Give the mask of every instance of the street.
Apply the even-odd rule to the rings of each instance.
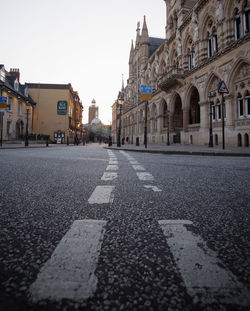
[[[249,196],[250,158],[231,157],[148,154],[121,150],[110,150],[94,144],[86,146],[58,146],[46,148],[0,150],[1,187],[0,191],[1,225],[0,246],[0,309],[4,311],[35,310],[42,311],[67,310],[165,310],[250,310],[250,241]]]

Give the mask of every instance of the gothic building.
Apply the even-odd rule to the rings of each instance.
[[[223,118],[222,111],[224,112],[225,146],[249,146],[250,122],[250,1],[242,0],[164,0],[166,5],[166,39],[153,38],[149,37],[145,16],[142,31],[138,23],[135,45],[132,43],[129,60],[129,76],[125,90],[125,96],[122,119],[122,135],[128,143],[135,143],[135,137],[139,137],[140,145],[144,139],[145,113],[145,103],[140,100],[140,84],[152,85],[153,89],[152,100],[150,100],[147,109],[148,123],[148,143],[166,143],[169,134],[171,143],[179,142],[185,144],[208,145],[210,128],[212,128],[213,144],[222,145],[222,124]],[[222,110],[222,95],[218,93],[218,85],[224,81],[230,93],[224,95],[224,109]]]

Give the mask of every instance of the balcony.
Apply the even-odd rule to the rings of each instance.
[[[177,85],[182,85],[182,80],[184,77],[184,70],[179,68],[171,68],[167,73],[162,75],[159,82],[159,88],[164,91],[168,91],[171,88]]]

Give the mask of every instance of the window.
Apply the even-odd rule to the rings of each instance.
[[[19,91],[19,84],[18,80],[15,80],[14,83],[14,89],[17,91]]]
[[[213,28],[212,38],[213,48],[213,54],[217,53],[218,51],[218,43],[217,36],[217,32],[215,28]]]
[[[221,104],[219,99],[217,99],[216,104],[216,108],[217,120],[220,121],[221,119],[222,114],[221,113]]]
[[[248,0],[245,5],[244,12],[244,33],[249,33],[250,29],[250,6],[248,4]]]
[[[238,103],[238,110],[239,118],[243,118],[244,116],[243,100],[242,96],[239,92],[237,99]]]
[[[22,115],[22,103],[20,100],[18,103],[18,114],[21,115]]]
[[[235,11],[234,20],[234,26],[235,36],[235,40],[237,40],[241,38],[241,18],[239,10],[238,9]]]
[[[216,120],[215,107],[214,102],[211,102],[212,117],[212,120],[215,121]]]
[[[207,42],[207,47],[208,57],[209,59],[212,55],[212,41],[210,33],[208,31]]]
[[[188,69],[190,70],[195,67],[195,52],[192,48],[192,50],[188,49]]]
[[[7,110],[10,111],[12,111],[13,102],[13,98],[11,97],[9,97],[8,100]]]
[[[247,91],[245,97],[245,106],[246,116],[249,117],[250,117],[250,95],[249,91]]]

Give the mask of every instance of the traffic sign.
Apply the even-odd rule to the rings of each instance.
[[[0,103],[2,104],[3,103],[7,104],[7,97],[3,96],[0,96]]]
[[[218,88],[218,92],[221,94],[228,94],[229,92],[229,91],[224,81],[221,81],[219,84]]]
[[[151,100],[152,98],[152,85],[141,85],[140,90],[141,100]]]

